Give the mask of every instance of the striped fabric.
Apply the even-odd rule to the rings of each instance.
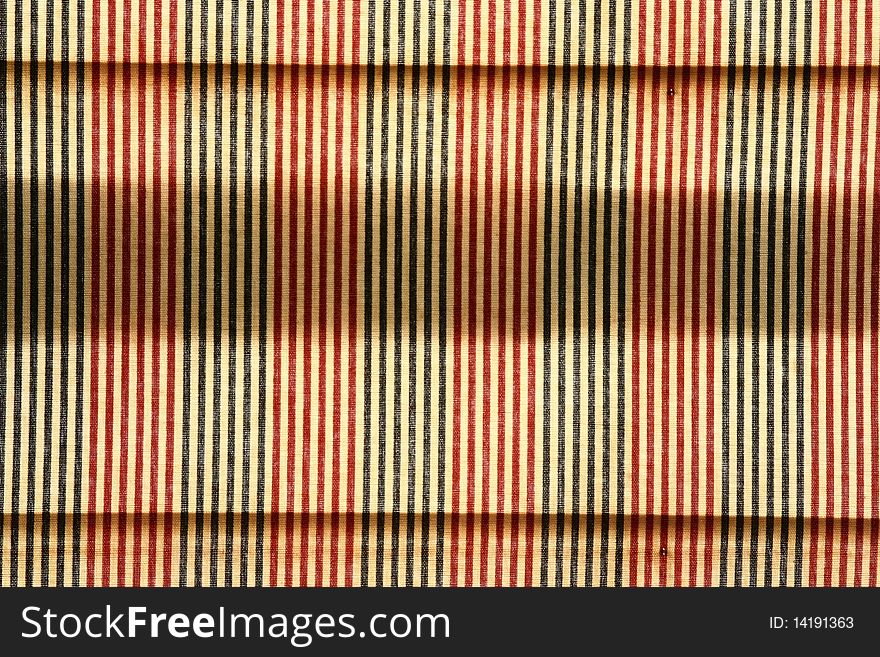
[[[0,216],[0,585],[626,585],[878,585],[880,527],[880,47],[871,0],[673,0],[324,0],[14,0],[0,16]]]

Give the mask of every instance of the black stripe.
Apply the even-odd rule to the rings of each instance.
[[[767,286],[767,350],[768,432],[767,465],[767,495],[766,518],[776,518],[775,501],[775,456],[776,452],[775,385],[776,376],[775,371],[775,307],[776,229],[776,213],[778,157],[781,75],[780,57],[781,53],[780,40],[777,36],[774,48],[771,107],[771,126],[770,177],[768,204],[767,237],[768,241]],[[768,555],[764,580],[765,585],[772,585],[772,557],[774,530],[774,523],[767,522],[765,550]],[[775,30],[776,35],[780,35],[781,17],[777,11]]]
[[[596,288],[598,201],[598,164],[599,98],[601,49],[601,21],[596,21],[593,27],[594,31],[593,65],[591,69],[590,116],[590,142],[588,198],[587,313],[587,409],[587,500],[585,543],[586,558],[585,581],[591,584],[594,578],[596,495],[596,342]],[[606,570],[600,562],[600,578]],[[606,498],[603,481],[602,500]],[[603,544],[600,536],[600,552]]]
[[[361,565],[361,584],[366,587],[369,583],[369,552],[371,517],[371,506],[370,502],[372,470],[371,464],[372,443],[372,306],[373,200],[373,183],[374,153],[373,148],[374,132],[373,128],[375,99],[375,21],[376,13],[375,0],[369,0],[368,7],[367,34],[366,93],[366,112],[364,202],[364,331],[363,339],[364,355],[363,498]]]
[[[579,0],[576,107],[575,132],[575,152],[573,206],[572,327],[572,488],[571,494],[572,516],[570,543],[571,560],[570,569],[570,585],[578,585],[580,558],[579,541],[582,515],[580,511],[581,465],[581,296],[583,221],[583,181],[586,80],[586,0]]]
[[[797,256],[796,343],[796,420],[797,424],[796,483],[796,519],[794,552],[795,560],[794,585],[799,587],[802,582],[804,519],[805,453],[805,366],[804,349],[805,315],[805,273],[806,247],[807,179],[809,144],[809,115],[811,66],[809,56],[805,55],[803,65],[803,77],[800,160],[799,167]],[[811,34],[812,0],[806,0],[804,11],[804,53],[811,53]],[[792,3],[792,13],[796,10],[795,2]]]
[[[750,47],[744,49],[741,77],[741,101],[742,113],[740,137],[741,141],[739,176],[739,189],[737,213],[738,230],[737,269],[737,325],[736,329],[737,347],[737,360],[736,403],[737,407],[736,436],[736,485],[734,585],[738,586],[742,584],[742,566],[743,556],[745,501],[744,483],[745,469],[745,285],[747,202],[745,191],[747,187],[746,180],[749,158],[749,104],[751,77],[751,62]],[[744,12],[745,18],[744,43],[751,44],[751,0],[747,0]]]
[[[603,264],[602,347],[603,351],[602,370],[603,401],[602,424],[603,437],[602,446],[603,453],[602,464],[602,509],[600,543],[600,572],[599,581],[601,586],[608,586],[608,565],[610,509],[611,409],[611,347],[610,343],[611,321],[611,273],[612,253],[611,246],[612,224],[612,199],[614,160],[614,104],[616,81],[616,67],[614,57],[616,42],[616,4],[612,3],[609,9],[608,22],[610,27],[608,37],[609,60],[610,64],[607,69],[606,164],[604,186]]]
[[[191,385],[192,330],[191,326],[192,304],[192,220],[193,172],[192,149],[193,107],[192,89],[193,85],[193,9],[192,0],[186,0],[185,6],[184,75],[184,117],[183,140],[184,158],[183,195],[183,274],[182,325],[183,338],[182,371],[181,472],[180,524],[178,539],[180,544],[178,583],[181,587],[188,582],[187,564],[189,552],[189,509]]]
[[[20,499],[22,432],[22,375],[23,361],[23,284],[24,272],[23,255],[24,209],[23,144],[22,129],[23,117],[22,8],[22,0],[16,0],[14,18],[15,22],[13,87],[14,99],[14,173],[15,177],[14,190],[15,257],[14,292],[14,349],[12,474],[10,545],[10,584],[15,587],[18,582]]]
[[[628,190],[627,185],[628,159],[629,98],[631,67],[631,0],[624,0],[623,53],[620,140],[620,164],[619,227],[617,263],[618,269],[618,403],[617,415],[618,425],[617,450],[617,487],[615,565],[614,586],[623,586],[623,547],[625,512],[626,476],[626,393],[625,389],[626,371],[626,315],[627,303],[626,291],[627,269],[626,263]]]
[[[762,293],[761,268],[761,233],[764,114],[765,110],[767,15],[766,6],[762,4],[759,11],[759,36],[756,107],[755,117],[754,194],[752,260],[752,438],[751,471],[752,477],[749,561],[749,586],[756,586],[758,582],[758,543],[761,519],[760,500],[760,384],[761,306],[762,298],[766,298],[768,327],[773,300],[772,275],[769,268],[772,250],[769,240],[767,245],[768,263],[766,286],[766,296]],[[772,374],[772,359],[768,363],[766,389],[769,415],[766,429],[768,473],[772,471],[773,435],[772,409],[773,405]],[[766,341],[769,359],[773,352],[772,333],[769,329],[766,333]],[[767,478],[767,499],[772,501],[773,491],[772,478]],[[772,552],[768,550],[765,555],[768,572],[772,565]],[[768,223],[773,210],[768,192]],[[776,133],[771,122],[771,134]]]
[[[0,406],[0,473],[0,510],[6,508],[5,462],[7,430],[6,414],[7,380],[8,318],[9,317],[7,293],[9,237],[8,204],[8,183],[7,156],[0,157],[0,215],[3,219],[0,223],[0,396],[4,401]],[[0,151],[7,153],[7,64],[0,66]],[[6,513],[0,513],[0,584],[3,580],[4,539],[6,535]],[[6,53],[7,39],[7,20],[8,12],[0,12],[0,51]]]
[[[85,47],[84,43],[85,21],[85,0],[77,0],[77,56],[76,79],[76,225],[77,243],[76,264],[76,369],[74,434],[75,438],[73,471],[74,479],[74,512],[72,518],[72,570],[71,585],[78,586],[80,582],[80,564],[82,509],[82,483],[84,440],[83,429],[84,425],[85,347],[85,199],[84,130]]]
[[[424,348],[423,401],[423,419],[424,423],[422,473],[420,584],[425,587],[429,584],[429,573],[431,510],[431,447],[432,426],[431,422],[433,338],[432,334],[433,306],[433,196],[434,190],[433,167],[434,113],[436,32],[435,0],[428,0],[427,59],[426,82],[425,153],[424,196],[424,270],[423,327],[422,336]],[[414,312],[413,296],[417,288],[411,279],[410,313]],[[417,194],[414,190],[411,202],[411,212],[416,213]],[[411,262],[411,278],[417,277]],[[418,38],[416,29],[413,39]]]
[[[260,164],[259,215],[260,219],[259,234],[259,323],[258,436],[258,481],[256,507],[255,586],[261,586],[263,579],[263,542],[265,499],[266,447],[267,338],[268,234],[268,153],[269,41],[269,0],[262,0],[262,25],[260,91]]]
[[[553,168],[554,103],[555,87],[555,39],[556,5],[555,0],[549,3],[548,65],[546,70],[547,86],[546,129],[546,167],[545,182],[547,191],[545,198],[543,273],[544,273],[543,290],[543,407],[542,473],[540,567],[540,586],[548,586],[550,506],[550,411],[551,369],[550,355],[552,327],[551,311],[552,307],[552,263],[553,197],[552,192],[554,179]]]
[[[780,482],[781,490],[779,586],[787,585],[787,575],[790,505],[790,427],[789,423],[790,403],[790,297],[791,271],[791,243],[793,144],[796,73],[790,65],[786,73],[785,151],[783,176],[781,278],[781,314],[780,318],[781,336],[781,424],[780,442],[781,462]],[[796,21],[791,21],[789,39],[795,39]],[[778,22],[781,18],[781,0],[777,0],[776,13]],[[796,52],[791,50],[789,64],[795,63]]]
[[[216,586],[219,554],[219,519],[221,428],[221,379],[223,336],[223,273],[228,270],[229,292],[228,367],[228,457],[226,467],[227,482],[226,519],[226,556],[231,556],[235,525],[235,438],[237,433],[236,420],[236,368],[237,250],[238,228],[237,132],[238,68],[237,54],[238,38],[238,2],[231,3],[231,40],[229,70],[229,175],[224,175],[223,132],[223,89],[224,85],[223,38],[223,1],[217,0],[215,33],[216,37],[216,60],[213,66],[215,78],[214,101],[214,211],[213,288],[213,409],[212,462],[210,522],[210,586]],[[229,212],[228,247],[223,245],[223,216],[226,204]],[[225,558],[225,585],[232,585],[232,559]],[[229,259],[224,268],[223,255],[228,249]],[[228,198],[224,198],[224,184],[228,180]]]
[[[45,304],[46,312],[44,322],[45,356],[44,408],[42,413],[44,420],[43,493],[41,527],[41,585],[49,586],[49,555],[52,524],[59,514],[52,514],[51,494],[52,490],[53,401],[54,341],[55,258],[54,231],[55,222],[54,139],[53,129],[54,125],[54,0],[46,0],[46,59],[44,89],[45,97],[45,160],[46,164],[45,181],[45,199],[43,204],[45,219],[45,258],[35,257],[40,241],[32,245],[32,259],[45,261]],[[38,82],[40,68],[32,61],[32,86]],[[39,123],[34,109],[37,104],[36,93],[31,102],[35,126]],[[38,160],[34,159],[32,164],[36,178]],[[38,310],[34,301],[32,313],[38,316]],[[36,51],[37,40],[33,39],[32,52]],[[32,16],[36,15],[36,1],[32,7]],[[31,330],[39,335],[39,325]],[[37,147],[32,143],[32,151]]]
[[[69,380],[70,278],[70,148],[69,103],[70,61],[69,22],[65,18],[69,16],[70,6],[69,0],[61,0],[63,20],[61,24],[60,115],[60,144],[61,148],[60,199],[61,258],[60,271],[60,381],[64,383],[59,387],[59,453],[56,546],[56,574],[55,585],[66,584],[66,569],[67,491],[68,443],[69,393],[67,384]],[[0,142],[0,152],[4,148]],[[0,425],[4,419],[0,416]]]
[[[767,267],[767,346],[767,385],[768,397],[767,422],[768,430],[767,471],[766,475],[767,487],[766,517],[772,519],[776,517],[775,496],[775,485],[776,423],[774,410],[775,402],[775,341],[775,307],[776,285],[775,281],[776,253],[777,177],[778,169],[781,75],[781,0],[776,0],[774,27],[774,48],[773,52],[771,114],[770,176],[768,194],[767,243],[768,260]],[[772,585],[774,522],[766,522],[765,551],[767,555],[764,577],[764,585]],[[785,565],[784,549],[780,555],[779,565],[780,579],[784,580]],[[782,532],[779,540],[784,543],[786,535]],[[783,385],[783,398],[787,397],[785,385]],[[787,418],[783,415],[782,422],[787,424]]]
[[[399,584],[399,572],[400,526],[402,439],[402,340],[403,212],[403,170],[404,158],[403,147],[404,131],[405,75],[401,68],[395,67],[396,87],[396,119],[394,225],[394,308],[393,360],[394,364],[392,486],[391,545],[390,571],[392,587]],[[405,57],[407,7],[404,0],[400,0],[398,20],[398,61],[404,61]],[[417,159],[417,144],[413,144],[412,152]],[[411,562],[406,577],[411,581]],[[408,488],[412,483],[412,477],[408,475]],[[409,230],[414,231],[415,226],[411,225]],[[411,184],[412,189],[416,189],[416,184]],[[418,92],[413,87],[413,95]],[[414,412],[410,407],[409,414]]]
[[[414,0],[411,12],[414,18],[412,39],[413,58],[411,87],[412,129],[412,144],[410,148],[411,171],[410,176],[411,193],[410,198],[409,287],[409,328],[408,381],[409,387],[407,489],[406,564],[406,586],[414,586],[414,544],[416,501],[416,429],[417,323],[418,242],[417,225],[421,210],[418,206],[418,140],[419,128],[420,64],[419,60],[421,5],[419,0]],[[402,28],[399,36],[400,50],[404,42]],[[400,114],[403,98],[399,96],[398,101]],[[402,139],[398,144],[398,151],[402,154]],[[425,197],[431,195],[426,186]],[[401,84],[399,79],[398,88],[400,93]],[[431,240],[429,234],[424,241]],[[397,190],[402,194],[402,187]]]
[[[242,464],[241,509],[237,515],[240,520],[240,539],[241,557],[239,581],[242,586],[247,583],[250,501],[251,451],[251,424],[252,336],[253,220],[253,150],[250,146],[253,142],[253,80],[254,76],[253,53],[254,0],[248,0],[246,7],[246,20],[245,111],[244,213],[243,302],[243,375],[242,438]],[[237,52],[237,32],[238,14],[233,12],[234,23],[232,52]],[[237,85],[231,90],[237,106]],[[230,113],[230,120],[236,120]],[[237,62],[232,68],[237,70]],[[230,292],[233,287],[230,283]]]
[[[564,544],[566,513],[565,475],[566,413],[565,399],[566,389],[566,289],[567,268],[568,174],[568,141],[570,92],[571,0],[565,0],[563,8],[564,16],[562,54],[561,111],[559,170],[559,196],[558,219],[559,226],[558,247],[559,254],[558,269],[557,359],[558,374],[557,391],[558,395],[557,464],[557,482],[556,537],[555,545],[556,561],[555,586],[561,586],[563,582]]]
[[[39,71],[37,46],[38,36],[38,10],[36,1],[32,0],[31,11],[29,76],[30,80],[29,116],[30,130],[30,209],[28,219],[30,230],[29,258],[30,290],[28,301],[30,335],[29,340],[28,452],[26,488],[25,585],[34,584],[34,550],[36,457],[37,445],[37,426],[36,422],[38,405],[37,396],[39,325],[39,260],[34,253],[40,242],[39,229],[40,208],[38,131],[39,125],[37,120]],[[17,87],[18,92],[23,94],[23,87]]]
[[[206,429],[207,349],[207,209],[208,178],[207,173],[207,95],[209,66],[207,49],[208,41],[208,0],[201,0],[199,71],[199,189],[198,314],[197,447],[196,479],[194,567],[195,575],[193,582],[196,586],[202,586],[204,512]]]
[[[244,586],[247,582],[250,500],[251,452],[251,400],[252,359],[251,350],[252,321],[253,217],[253,150],[250,146],[253,142],[253,33],[254,13],[253,0],[248,0],[246,18],[245,116],[244,229],[243,315],[244,329],[243,344],[244,348],[243,359],[242,456],[241,507],[240,521],[241,547],[240,584]],[[237,94],[237,88],[232,89],[233,96]],[[233,13],[233,18],[237,23],[237,15]]]
[[[389,221],[388,200],[389,152],[390,76],[390,12],[384,10],[383,16],[381,87],[379,205],[379,351],[378,394],[379,398],[378,421],[379,438],[377,460],[377,475],[378,482],[376,520],[377,535],[376,546],[376,583],[380,585],[383,581],[384,565],[384,543],[385,521],[387,419],[387,347],[388,303],[387,299],[388,285],[388,225]]]
[[[435,585],[443,582],[444,558],[446,454],[446,443],[447,341],[447,294],[448,181],[449,129],[450,93],[451,85],[451,0],[444,0],[443,17],[443,42],[441,96],[440,196],[439,201],[438,289],[439,293],[438,318],[438,358],[439,362],[438,419],[438,431],[437,525],[436,566]]]

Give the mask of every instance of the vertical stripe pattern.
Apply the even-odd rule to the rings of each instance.
[[[880,537],[880,55],[871,0],[793,2],[784,0],[613,0],[324,0],[15,0],[0,16],[0,516],[0,585],[541,586],[877,586]]]

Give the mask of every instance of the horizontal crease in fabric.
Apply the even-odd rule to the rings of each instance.
[[[206,516],[216,513],[222,516],[277,518],[291,517],[296,518],[374,518],[380,515],[387,516],[387,512],[336,511],[316,512],[284,511],[258,513],[221,508],[196,512],[164,511],[155,513],[145,512],[126,512],[62,513],[51,511],[34,513],[35,517],[50,518],[63,516],[69,518],[77,516],[81,519],[111,517],[129,522],[134,520]],[[741,518],[747,523],[755,519],[764,524],[795,520],[795,516],[738,515],[704,514],[653,514],[609,513],[608,518],[645,519],[676,521],[696,520],[701,523],[710,522],[715,523],[726,518],[730,520]],[[431,512],[400,512],[404,515],[418,518],[427,517],[431,518],[438,517],[450,518],[454,516],[476,518],[539,518],[543,515],[539,510],[533,513],[465,512],[444,511],[443,513]],[[867,527],[880,524],[880,518],[861,516],[833,516],[804,514],[802,518],[806,521],[815,520],[825,523],[843,523],[854,524],[861,522]],[[602,512],[573,514],[550,511],[549,516],[555,518],[567,518],[569,523],[575,518],[602,517]],[[5,519],[21,522],[29,515],[25,512],[7,512],[0,514]]]
[[[379,70],[386,67],[392,70],[400,69],[439,70],[446,68],[452,70],[470,71],[490,68],[497,71],[526,69],[530,71],[595,70],[621,70],[627,67],[621,63],[602,62],[598,64],[591,62],[549,63],[478,63],[462,62],[438,63],[362,62],[334,61],[322,63],[241,61],[218,63],[215,59],[186,61],[142,60],[84,60],[6,59],[0,61],[0,66],[4,64],[10,69],[19,63],[29,66],[35,64],[39,67],[68,65],[72,67],[83,65],[87,68],[87,75],[93,75],[92,70],[95,65],[106,67],[113,65],[117,70],[136,69],[145,65],[154,69],[149,73],[154,75],[156,66],[164,68],[207,65],[209,69],[221,68],[225,70],[235,68],[242,70],[249,66],[253,68],[319,70],[326,68],[348,70],[353,68]],[[739,71],[779,70],[800,73],[807,69],[811,71],[842,72],[863,72],[868,76],[880,68],[880,62],[815,63],[811,62],[768,64],[761,65],[752,63],[747,66],[740,62],[673,64],[666,63],[648,64],[629,64],[628,69],[632,71],[648,70],[659,71],[708,71],[717,70],[728,73],[732,70]]]

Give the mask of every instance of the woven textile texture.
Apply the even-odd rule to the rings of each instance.
[[[880,29],[872,1],[434,0],[14,0],[0,16],[0,350],[0,585],[374,585],[877,586],[880,533]]]

